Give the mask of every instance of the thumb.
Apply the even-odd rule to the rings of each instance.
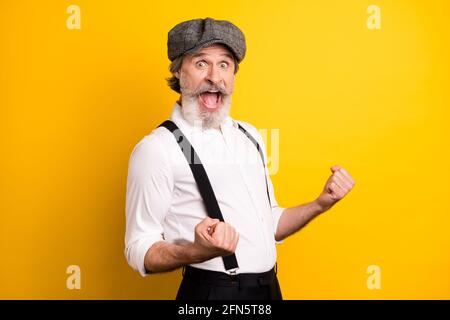
[[[208,226],[207,231],[209,235],[212,235],[215,231],[216,227],[220,222],[220,220],[216,219],[214,219],[213,223]]]
[[[335,165],[330,168],[333,173],[341,169],[341,166],[337,165]]]

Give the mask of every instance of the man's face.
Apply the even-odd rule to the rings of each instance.
[[[193,55],[187,55],[184,59],[180,71],[175,73],[175,76],[179,78],[180,82],[182,97],[182,105],[183,113],[192,123],[195,119],[202,121],[204,127],[217,127],[224,119],[228,114],[229,109],[231,102],[231,94],[233,93],[235,76],[234,71],[234,60],[229,50],[224,46],[219,44],[201,49]]]

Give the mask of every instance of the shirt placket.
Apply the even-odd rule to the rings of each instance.
[[[252,203],[254,214],[257,218],[258,223],[261,225],[261,229],[263,233],[263,241],[265,245],[265,250],[267,254],[271,254],[269,239],[267,232],[266,224],[263,211],[259,207],[255,198],[254,192],[245,178],[244,169],[241,163],[237,162],[237,167],[242,180],[246,188]],[[237,131],[240,129],[233,130],[232,128],[226,128],[226,130],[223,130],[223,135],[226,147],[227,147],[227,152],[230,152],[233,160],[237,161],[236,157],[235,147],[238,142],[240,137],[236,136],[236,134],[243,134]],[[245,139],[249,139],[247,137],[243,136]],[[255,152],[257,152],[256,149],[255,147]],[[236,142],[233,141],[234,138]]]

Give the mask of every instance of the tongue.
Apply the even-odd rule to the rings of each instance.
[[[215,93],[205,92],[201,94],[201,98],[206,108],[216,108],[218,104],[218,93]]]

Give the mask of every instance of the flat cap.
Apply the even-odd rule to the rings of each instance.
[[[183,54],[195,51],[197,49],[208,46],[215,43],[220,43],[226,45],[234,55],[238,62],[242,61],[246,52],[246,46],[244,34],[239,28],[229,21],[223,20],[216,20],[209,17],[204,19],[195,19],[182,22],[178,24],[169,31],[168,36],[168,55],[170,62]]]

